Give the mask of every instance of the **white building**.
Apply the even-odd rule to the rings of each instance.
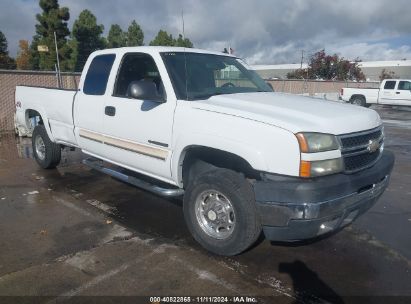
[[[400,78],[411,79],[411,60],[398,60],[396,61],[378,61],[360,62],[359,65],[366,77],[367,81],[379,81],[379,77],[384,68],[387,72],[394,72],[396,78]],[[251,66],[259,75],[265,79],[287,79],[287,73],[294,71],[301,68],[301,64],[280,64],[278,65],[253,65]],[[307,68],[307,64],[302,64],[302,69]]]

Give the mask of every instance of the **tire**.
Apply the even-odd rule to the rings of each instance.
[[[364,97],[360,96],[356,96],[351,99],[351,103],[354,105],[356,105],[364,107],[368,106],[366,104],[366,99]]]
[[[253,190],[250,183],[240,174],[227,169],[216,169],[201,174],[193,179],[189,184],[185,192],[183,205],[184,215],[188,228],[195,240],[207,250],[216,254],[226,256],[231,256],[239,254],[254,244],[261,233],[261,224],[260,219],[257,213]],[[221,221],[220,215],[224,219],[231,219],[231,229],[221,229],[217,232],[209,227],[214,220]],[[200,208],[206,209],[214,204],[225,204],[224,208],[217,207],[209,209],[208,213]],[[206,201],[205,205],[201,204],[199,209],[199,202]]]
[[[32,142],[33,154],[35,159],[40,166],[44,169],[52,169],[56,167],[60,163],[61,157],[61,146],[52,142],[48,136],[47,132],[44,125],[37,125],[34,129],[32,135]]]

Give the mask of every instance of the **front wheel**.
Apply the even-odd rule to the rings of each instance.
[[[32,142],[33,154],[35,159],[40,166],[44,169],[51,169],[56,167],[60,163],[61,157],[61,146],[52,142],[48,136],[47,132],[44,125],[37,125],[34,129],[32,135]]]
[[[261,232],[261,225],[259,217],[257,213],[253,191],[249,182],[240,174],[230,170],[224,169],[216,169],[202,174],[191,181],[185,192],[183,209],[186,222],[189,229],[194,238],[206,249],[214,253],[221,255],[230,256],[238,254],[250,247],[257,239]]]

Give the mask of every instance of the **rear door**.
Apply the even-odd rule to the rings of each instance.
[[[399,105],[411,105],[411,81],[402,80],[398,82],[398,84],[397,88],[395,92],[395,100],[394,104]]]
[[[103,118],[105,107],[104,99],[107,94],[107,85],[109,77],[115,58],[115,54],[103,54],[95,56],[89,64],[88,62],[84,70],[88,72],[81,81],[79,91],[75,98],[74,109],[75,134],[80,147],[87,153],[97,156],[103,156],[104,145]]]
[[[103,118],[105,141],[105,155],[116,163],[132,170],[146,174],[167,181],[171,180],[170,162],[171,158],[171,142],[174,112],[176,105],[175,96],[167,96],[164,84],[163,77],[168,79],[164,65],[159,54],[137,53],[125,53],[121,60],[111,94],[106,100],[105,107],[106,111]],[[146,81],[154,83],[163,100],[140,100],[129,97],[129,88],[132,81]]]
[[[394,104],[395,100],[395,91],[397,83],[397,81],[395,80],[386,80],[383,87],[381,89],[379,93],[379,102],[377,103],[386,104]]]

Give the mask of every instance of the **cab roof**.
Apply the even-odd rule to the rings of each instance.
[[[163,46],[138,46],[136,47],[130,47],[114,48],[101,50],[93,52],[94,55],[103,54],[123,54],[129,52],[143,52],[153,54],[153,53],[170,52],[177,52],[198,53],[208,54],[221,55],[228,56],[236,58],[236,56],[230,54],[219,52],[206,50],[202,49],[192,48],[177,47]]]

